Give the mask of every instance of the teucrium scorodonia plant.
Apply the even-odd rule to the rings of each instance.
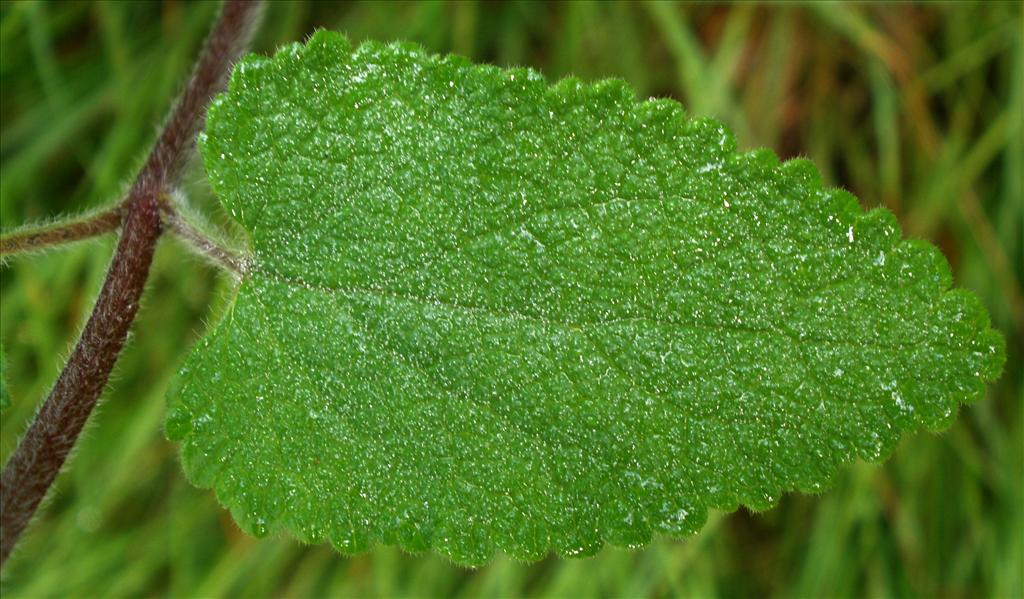
[[[564,555],[592,554],[606,541],[635,547],[657,534],[680,536],[699,531],[709,509],[769,508],[785,490],[820,491],[839,466],[856,458],[882,460],[905,430],[944,428],[1002,369],[1003,344],[974,295],[953,289],[945,258],[925,242],[903,240],[895,218],[885,210],[862,211],[850,193],[823,187],[814,166],[800,159],[781,164],[771,151],[738,152],[732,134],[714,120],[688,118],[673,100],[639,101],[624,83],[545,82],[535,71],[475,65],[404,44],[352,46],[339,34],[319,32],[305,45],[290,45],[271,58],[249,57],[236,66],[227,92],[214,100],[199,145],[215,194],[247,234],[249,250],[233,304],[189,357],[172,389],[167,434],[181,443],[185,472],[196,485],[213,488],[244,529],[257,535],[284,528],[306,542],[328,541],[344,552],[358,552],[375,542],[396,543],[410,550],[436,549],[459,563],[482,564],[498,549],[528,561],[553,550]]]

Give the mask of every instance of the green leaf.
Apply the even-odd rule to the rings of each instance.
[[[881,209],[864,214],[851,194],[822,188],[816,169],[803,159],[780,164],[771,151],[736,152],[733,136],[715,120],[687,119],[677,102],[639,101],[621,81],[585,85],[571,78],[549,87],[534,71],[471,65],[460,57],[433,57],[414,45],[368,43],[354,49],[339,35],[319,32],[306,46],[290,45],[271,59],[249,57],[235,68],[229,91],[213,104],[200,149],[220,201],[250,234],[251,264],[229,312],[188,358],[173,394],[167,434],[181,442],[186,474],[199,486],[212,487],[245,530],[258,535],[285,528],[306,542],[328,540],[344,552],[358,552],[378,540],[416,551],[433,547],[460,563],[481,564],[498,548],[519,559],[594,553],[604,541],[634,547],[657,533],[675,537],[698,531],[709,509],[768,508],[787,490],[819,492],[842,463],[887,456],[903,431],[948,427],[960,403],[977,399],[1002,368],[1004,344],[973,294],[948,290],[952,278],[942,254],[922,241],[903,241],[893,215]]]

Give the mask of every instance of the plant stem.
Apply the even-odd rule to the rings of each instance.
[[[232,65],[246,47],[258,13],[258,3],[245,0],[228,0],[208,38],[189,83],[171,113],[155,145],[122,206],[125,214],[119,243],[95,307],[69,359],[47,399],[6,464],[0,479],[0,566],[6,561],[66,459],[106,384],[135,317],[161,230],[159,197],[177,183],[197,133],[202,125],[206,107],[214,94],[221,90]]]
[[[121,224],[124,213],[123,205],[119,204],[104,210],[73,220],[22,229],[0,237],[0,258],[20,253],[47,249],[115,231]]]

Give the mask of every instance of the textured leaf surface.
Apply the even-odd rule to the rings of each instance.
[[[498,548],[520,559],[593,553],[606,541],[622,545],[644,544],[654,532],[678,537],[700,529],[709,508],[769,507],[783,490],[821,490],[837,467],[858,457],[878,461],[905,430],[947,427],[961,402],[975,400],[1002,367],[1003,346],[974,295],[949,289],[951,276],[943,255],[927,243],[903,240],[892,214],[878,209],[867,213],[844,191],[823,189],[813,166],[802,160],[782,164],[768,151],[738,153],[732,135],[714,120],[690,120],[674,101],[640,101],[619,81],[585,85],[571,78],[551,87],[535,72],[471,65],[459,58],[430,56],[413,46],[367,44],[354,49],[339,35],[319,33],[305,46],[289,46],[271,59],[249,58],[236,68],[229,90],[212,107],[201,150],[215,191],[250,236],[251,264],[230,311],[187,360],[172,397],[168,436],[182,441],[184,467],[195,484],[213,488],[244,529],[257,535],[284,528],[306,541],[328,540],[347,553],[381,540],[418,551],[432,546],[460,563],[481,564]]]

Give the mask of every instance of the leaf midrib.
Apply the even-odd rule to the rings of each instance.
[[[795,344],[814,343],[825,346],[858,349],[870,348],[887,351],[896,351],[907,348],[939,347],[953,351],[957,349],[944,344],[913,341],[885,344],[873,340],[849,341],[806,335],[798,335],[781,328],[768,328],[720,323],[711,323],[668,321],[637,316],[603,321],[559,321],[531,315],[512,309],[502,311],[486,306],[474,306],[461,304],[439,298],[431,298],[399,293],[394,291],[354,286],[335,286],[309,282],[299,277],[285,274],[256,265],[246,276],[251,279],[259,274],[277,283],[335,296],[361,296],[380,301],[393,300],[424,307],[444,308],[450,311],[483,315],[497,321],[520,321],[583,334],[584,329],[636,323],[657,327],[714,332],[733,332],[786,338]]]

